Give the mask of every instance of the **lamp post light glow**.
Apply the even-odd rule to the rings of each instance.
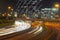
[[[10,5],[8,8],[9,9],[11,9]]]
[[[14,17],[17,17],[17,12],[15,12]]]
[[[59,8],[60,6],[59,4],[55,4],[55,6],[54,4],[55,8]]]
[[[8,14],[8,16],[11,16],[11,14]]]
[[[2,14],[2,16],[5,16],[5,14]]]
[[[16,17],[17,17],[17,14],[13,15]]]

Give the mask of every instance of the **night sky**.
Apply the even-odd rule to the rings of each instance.
[[[54,6],[54,3],[60,3],[60,0],[44,0],[42,1],[43,7],[49,7],[49,8]]]
[[[18,0],[0,0],[0,9],[4,10],[2,9],[7,10],[7,7],[10,6],[14,9]],[[59,2],[60,4],[60,0],[42,0],[42,3],[43,7],[52,7],[52,6],[55,2]]]
[[[17,2],[17,0],[0,0],[0,10],[7,10],[7,7],[10,6],[14,9],[16,5],[15,5]]]

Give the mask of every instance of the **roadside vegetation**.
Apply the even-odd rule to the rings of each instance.
[[[2,27],[12,25],[14,24],[15,19],[9,19],[11,20],[7,19],[0,19],[0,27]]]

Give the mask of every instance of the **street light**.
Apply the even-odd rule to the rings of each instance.
[[[54,8],[59,8],[60,6],[60,4],[56,3],[54,6],[56,7]]]
[[[2,14],[2,16],[5,16],[5,14]]]
[[[8,14],[8,16],[11,16],[11,14]]]
[[[11,9],[11,6],[8,6],[8,9]]]
[[[59,11],[56,13],[60,13],[60,3],[55,3],[55,8]],[[59,14],[58,15],[59,17]]]

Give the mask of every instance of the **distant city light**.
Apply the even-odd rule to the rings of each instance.
[[[11,9],[10,5],[8,8],[9,9]]]
[[[56,7],[54,8],[59,8],[60,7],[60,3],[59,5],[58,3],[54,5]]]
[[[8,16],[11,16],[11,14],[8,14]]]
[[[2,16],[5,16],[5,14],[2,14]]]
[[[17,14],[13,15],[16,17],[17,17]]]

